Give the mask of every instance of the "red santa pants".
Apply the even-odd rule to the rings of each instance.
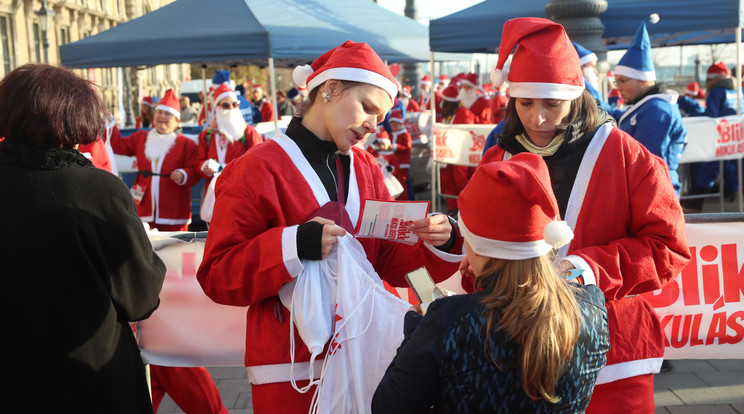
[[[160,403],[167,392],[176,404],[187,414],[227,414],[228,410],[224,406],[218,389],[208,371],[202,367],[167,367],[155,365],[150,365],[153,412],[157,412]]]
[[[588,414],[610,414],[614,413],[653,414],[655,411],[653,378],[653,374],[646,374],[595,386],[590,403],[585,413]]]
[[[308,392],[302,394],[296,391],[289,382],[255,385],[251,386],[253,410],[254,414],[306,414],[309,410],[316,387],[311,388]],[[307,381],[297,381],[298,387],[305,387],[309,382]]]
[[[394,174],[395,178],[399,181],[402,186],[404,190],[400,195],[396,197],[396,200],[408,200],[408,188],[409,168],[397,168]]]

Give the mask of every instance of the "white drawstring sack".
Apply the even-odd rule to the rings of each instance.
[[[200,211],[200,218],[207,223],[211,222],[215,201],[215,187],[217,179],[221,172],[215,172],[205,192],[204,198],[201,204]]]
[[[383,157],[378,157],[377,160],[379,166],[380,166],[383,176],[383,180],[390,194],[394,199],[404,192],[404,188],[400,182],[395,176],[392,171],[388,168],[389,164]]]
[[[320,261],[303,261],[304,265],[318,264],[314,270],[305,269],[296,280],[294,286],[285,285],[282,289],[286,289],[282,301],[290,310],[294,322],[304,342],[303,329],[311,342],[307,347],[322,348],[329,338],[331,342],[326,353],[320,378],[302,389],[294,388],[304,393],[313,385],[318,384],[309,413],[366,413],[370,411],[372,396],[403,339],[403,318],[411,305],[388,292],[369,261],[361,244],[349,234],[338,239],[338,244],[327,258]],[[316,279],[312,284],[301,283],[316,293],[299,294],[300,277]],[[328,320],[336,322],[331,330],[332,336],[325,337]],[[298,314],[299,308],[314,318],[310,319]],[[290,307],[285,300],[291,288],[292,292]],[[300,328],[307,320],[313,323]],[[311,271],[321,273],[310,276]],[[326,284],[335,284],[333,289]],[[296,382],[292,374],[293,387]],[[321,343],[321,337],[327,338]]]

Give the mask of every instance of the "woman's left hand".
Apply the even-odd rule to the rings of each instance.
[[[449,241],[451,235],[452,227],[447,216],[444,214],[435,214],[422,219],[413,221],[412,224],[412,230],[422,241],[427,242],[435,247],[443,245]]]

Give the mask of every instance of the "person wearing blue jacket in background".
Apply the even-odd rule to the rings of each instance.
[[[584,76],[584,81],[585,87],[591,94],[601,108],[608,112],[611,112],[612,108],[603,98],[599,90],[600,87],[598,77],[597,63],[598,59],[595,53],[589,50],[574,41],[571,42],[579,56],[579,60]]]
[[[679,102],[679,107],[690,116],[706,116],[714,118],[736,115],[737,109],[737,85],[728,67],[724,63],[720,62],[712,65],[708,68],[706,78],[706,88],[707,94],[705,108],[695,100],[686,97]],[[691,194],[701,194],[710,192],[719,174],[719,162],[714,161],[689,164],[692,183]],[[725,160],[724,165],[724,192],[727,198],[733,199],[738,191],[737,167],[736,160]],[[701,208],[702,199],[691,199],[685,206],[697,210]]]
[[[677,170],[681,156],[686,144],[687,131],[677,105],[678,93],[667,89],[665,84],[656,82],[655,68],[651,56],[651,48],[646,25],[647,20],[654,24],[660,19],[657,14],[652,14],[641,23],[630,47],[620,60],[615,69],[615,83],[626,104],[631,105],[627,110],[615,110],[611,113],[618,123],[618,127],[629,134],[655,155],[661,157],[667,164],[671,181],[678,196],[680,192],[681,186]]]

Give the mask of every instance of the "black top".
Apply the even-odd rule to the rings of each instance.
[[[405,316],[405,338],[375,393],[372,403],[372,413],[429,413],[432,405],[435,413],[582,413],[588,405],[599,370],[605,365],[609,342],[606,311],[602,292],[595,286],[574,285],[578,288],[576,296],[580,311],[581,325],[573,356],[566,371],[557,384],[556,393],[561,399],[555,405],[541,399],[536,401],[529,398],[521,388],[518,353],[519,347],[502,331],[492,328],[489,345],[500,368],[492,363],[485,350],[485,336],[486,318],[482,301],[482,292],[439,299],[430,305],[425,318],[412,311]]]
[[[0,258],[3,287],[0,302],[7,317],[4,322],[6,357],[2,364],[2,372],[6,379],[2,393],[20,401],[26,401],[54,412],[99,413],[153,413],[143,363],[129,322],[147,318],[156,308],[166,269],[154,251],[137,212],[134,201],[125,184],[113,174],[96,168],[78,151],[59,148],[40,151],[27,144],[6,141],[0,143],[0,194],[4,195],[0,208],[5,236],[0,240]]]

